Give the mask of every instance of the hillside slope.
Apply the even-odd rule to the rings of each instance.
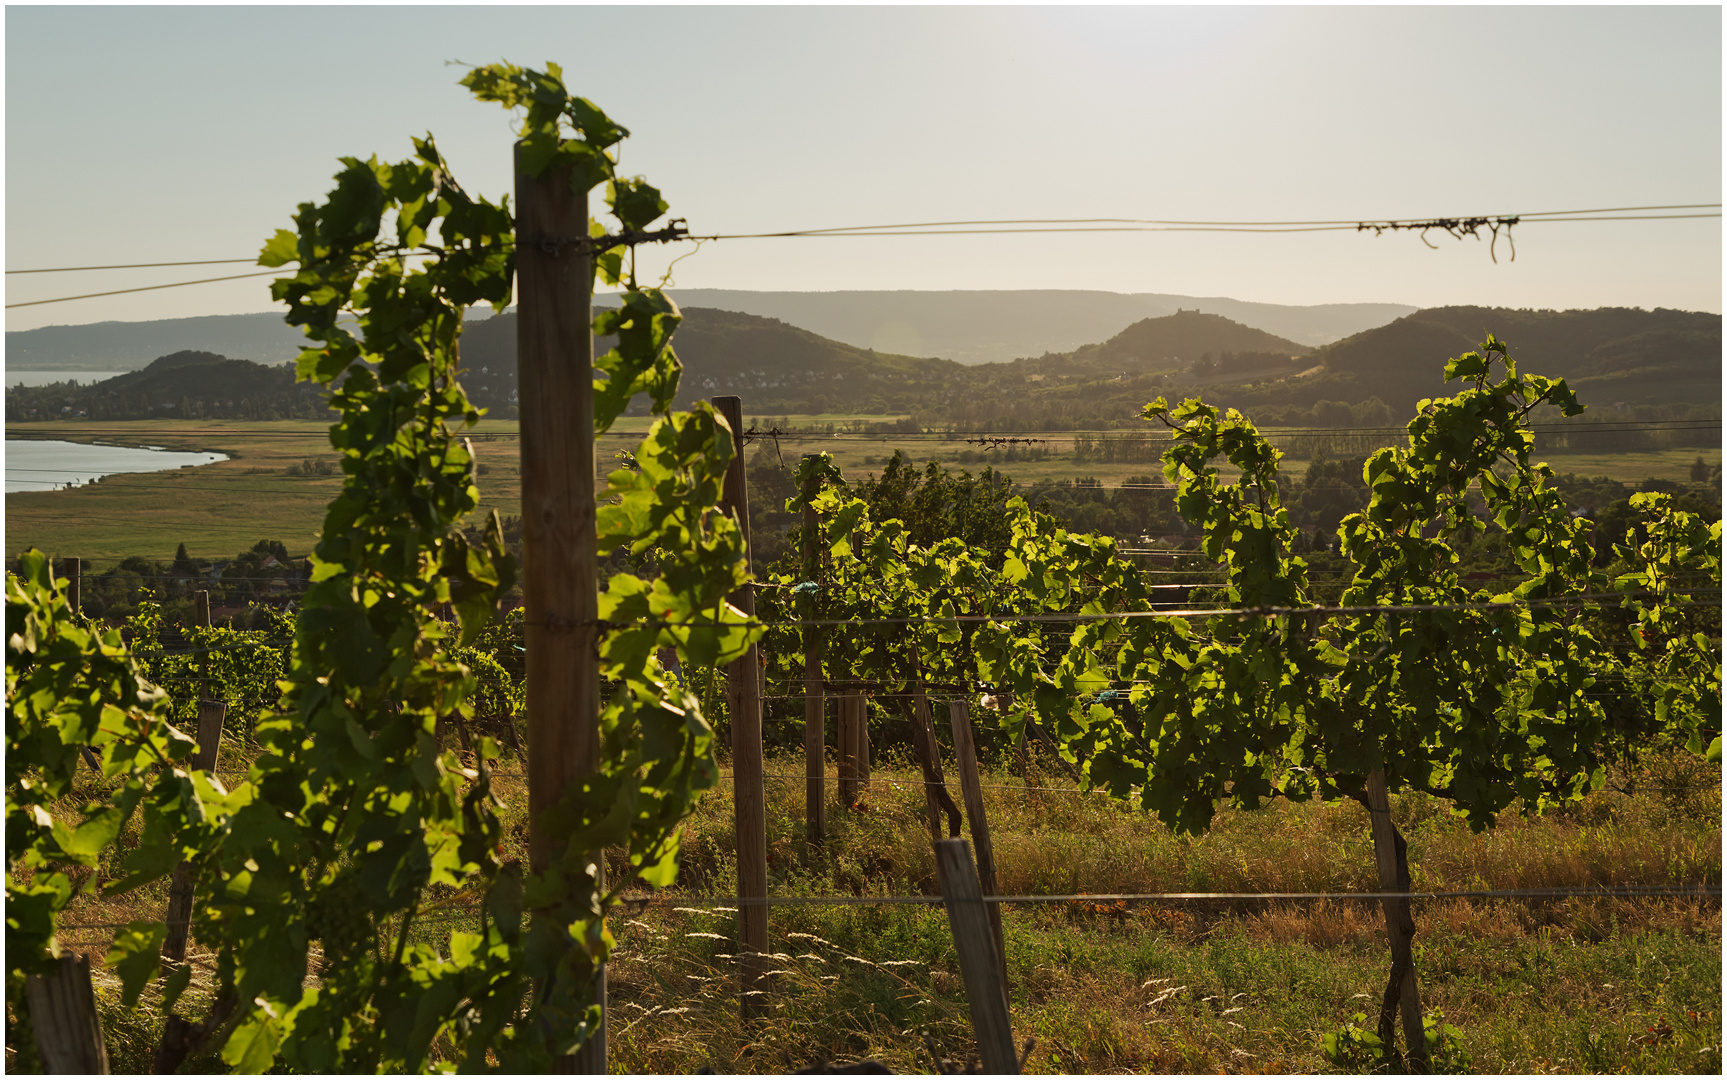
[[[1297,306],[1175,294],[1106,292],[1097,290],[1008,290],[779,292],[720,289],[680,289],[672,291],[681,305],[724,309],[780,319],[845,344],[898,353],[941,356],[970,365],[1072,351],[1104,339],[1133,322],[1193,310],[1219,315],[1314,348],[1417,310],[1412,305],[1373,303]]]
[[[718,394],[739,394],[750,413],[827,412],[897,413],[920,410],[963,378],[964,367],[951,361],[879,353],[838,342],[774,319],[714,309],[687,308],[673,345],[685,368],[677,401],[680,406]],[[464,383],[475,402],[505,417],[515,398],[517,316],[508,313],[469,325],[462,338]],[[610,340],[596,341],[597,354],[609,349]]]
[[[1213,366],[1223,353],[1265,354],[1269,362],[1273,356],[1285,362],[1311,352],[1312,348],[1218,315],[1184,310],[1168,316],[1137,321],[1105,342],[1083,347],[1070,354],[1073,366],[1121,367],[1127,370],[1174,370],[1196,365]]]
[[[63,383],[36,387],[8,386],[6,393],[6,420],[15,421],[78,417],[96,420],[142,419],[163,416],[198,419],[277,419],[320,416],[323,396],[320,387],[295,381],[293,364],[266,365],[203,351],[185,350],[154,359],[147,367],[95,383],[72,388]]]
[[[1415,311],[1405,304],[1333,304],[1304,307],[1163,294],[1129,294],[1082,290],[996,290],[779,292],[709,289],[674,289],[673,294],[680,306],[731,311],[784,321],[841,344],[895,354],[946,357],[969,364],[1070,351],[1105,338],[1137,320],[1193,309],[1218,314],[1313,347]],[[305,340],[298,329],[284,324],[281,310],[254,314],[45,327],[6,333],[6,363],[13,369],[62,370],[135,370],[159,356],[181,350],[199,350],[271,363],[294,359]],[[616,295],[601,293],[595,299],[597,305],[616,305]],[[492,318],[489,308],[468,313],[476,322]]]
[[[1619,308],[1561,311],[1461,306],[1427,309],[1320,349],[1316,357],[1325,365],[1325,378],[1315,380],[1311,392],[1354,386],[1383,398],[1395,411],[1410,409],[1418,399],[1446,392],[1440,373],[1444,360],[1470,350],[1490,332],[1508,345],[1515,360],[1528,370],[1566,379],[1584,401],[1600,405],[1720,404],[1721,398],[1721,316],[1710,313]]]
[[[263,363],[278,363],[295,359],[307,340],[299,328],[287,325],[280,310],[265,313],[128,322],[112,321],[81,325],[57,325],[25,331],[6,331],[6,364],[11,369],[64,370],[140,370],[156,358],[182,350],[204,351],[228,357],[247,357]]]
[[[911,357],[857,348],[771,318],[706,308],[686,308],[674,345],[685,367],[677,404],[726,393],[742,395],[748,414],[823,413],[903,414],[984,425],[993,422],[1069,425],[1084,419],[1134,416],[1168,374],[1196,366],[1210,374],[1242,365],[1288,373],[1312,364],[1301,345],[1218,316],[1188,311],[1136,323],[1108,340],[1073,353],[967,366],[948,360]],[[507,314],[469,325],[462,339],[464,384],[476,402],[506,417],[515,401],[516,315]]]

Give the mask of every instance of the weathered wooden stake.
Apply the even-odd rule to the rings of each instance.
[[[992,843],[984,808],[980,773],[967,700],[960,699],[950,702],[949,710],[966,816],[970,823],[970,832],[976,852],[978,880],[984,896],[999,895]],[[994,902],[986,904],[999,967],[1005,983],[1007,968],[1005,953],[1005,942],[1000,905]]]
[[[855,806],[858,792],[857,773],[857,729],[863,696],[855,693],[848,693],[840,696],[837,738],[838,753],[837,758],[838,790],[840,804],[848,810]]]
[[[45,1072],[57,1074],[108,1074],[109,1063],[91,981],[89,956],[66,953],[59,958],[56,969],[48,975],[30,975],[26,981],[26,994],[36,1046]]]
[[[1415,927],[1407,897],[1382,902],[1392,957],[1392,969],[1383,1001],[1378,1032],[1389,1054],[1394,1048],[1396,1006],[1401,1005],[1409,1071],[1427,1073],[1428,1061],[1420,997],[1413,964],[1411,942]],[[1408,892],[1411,885],[1404,842],[1390,819],[1387,788],[1383,768],[1368,774],[1366,786],[1381,891]]]
[[[162,952],[163,959],[177,963],[184,961],[190,928],[195,887],[191,864],[181,861],[172,874],[166,920],[166,936]],[[220,741],[225,719],[226,705],[220,701],[200,700],[197,736],[198,747],[191,764],[194,769],[209,773],[214,771],[218,760]]]
[[[819,627],[804,627],[805,660],[806,837],[811,846],[821,845],[825,839],[825,704],[823,692],[822,635]],[[819,490],[819,478],[812,473],[805,481],[802,494],[805,502],[803,513],[803,566],[805,582],[816,582],[820,567],[820,526],[817,513],[812,503]],[[819,601],[813,595],[799,610],[805,619],[814,618],[819,608]]]
[[[871,756],[871,747],[868,726],[868,698],[861,694],[856,696],[853,733],[854,739],[853,749],[855,782],[854,789],[854,797],[870,786]]]
[[[761,973],[766,970],[769,936],[765,813],[759,652],[753,644],[744,656],[727,667],[727,695],[731,726],[739,897],[741,1014],[747,1018],[767,1011]],[[746,561],[749,557],[749,521],[745,469],[741,399],[736,396],[716,396],[712,402],[732,429],[734,454],[724,480],[721,511],[734,512],[743,531]],[[747,584],[731,595],[730,602],[752,620],[755,614],[753,585]]]
[[[945,787],[945,777],[941,766],[939,745],[931,721],[927,699],[920,688],[915,694],[911,718],[914,748],[924,776],[924,792],[926,799],[927,822],[933,842],[958,835],[961,816]],[[944,809],[949,817],[948,828],[944,831],[942,819]]]
[[[539,873],[563,855],[564,840],[542,820],[569,786],[597,769],[599,699],[593,411],[592,262],[583,245],[590,232],[586,193],[572,192],[567,169],[535,179],[527,175],[518,143],[515,181],[521,489],[529,796],[530,868]],[[586,1073],[606,1073],[605,1024],[558,1069]],[[603,879],[604,853],[594,852],[591,858]],[[604,972],[599,979],[599,1003],[605,1008]]]
[[[212,625],[209,593],[206,589],[193,592],[194,608],[193,624],[198,627],[208,628]],[[200,676],[200,700],[210,699],[209,672],[209,652],[198,654],[198,664]]]
[[[965,839],[947,839],[934,842],[938,874],[966,992],[983,1073],[996,1075],[1017,1074],[1019,1070],[1013,1040],[1006,991],[977,878]]]
[[[66,597],[69,608],[73,614],[82,614],[81,585],[82,574],[80,557],[68,556],[62,559],[62,572],[68,581]]]

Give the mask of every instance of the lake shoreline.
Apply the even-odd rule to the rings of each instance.
[[[100,484],[111,476],[152,473],[202,467],[232,460],[231,454],[215,450],[170,450],[158,445],[127,445],[95,436],[89,442],[59,438],[12,438],[9,432],[6,442],[5,491],[7,495],[59,492]]]

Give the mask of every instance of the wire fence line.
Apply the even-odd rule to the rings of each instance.
[[[749,234],[715,234],[701,239],[838,236],[848,234],[883,234],[909,229],[958,229],[1030,226],[1061,226],[1078,227],[1107,225],[1199,228],[1296,230],[1329,227],[1346,230],[1440,228],[1443,222],[1499,221],[1540,222],[1610,220],[1666,220],[1672,217],[1716,217],[1720,214],[1666,215],[1669,211],[1720,210],[1722,203],[1672,204],[1450,216],[1272,221],[1225,221],[1107,217],[1091,218],[989,219],[876,224],[784,230]],[[244,257],[70,266],[6,270],[7,275],[122,270],[204,265],[239,264],[258,265],[258,255]],[[433,254],[428,251],[389,251],[388,258],[417,257]],[[1600,216],[1608,214],[1652,215],[1659,213],[1665,216],[1625,218]],[[273,273],[290,274],[296,271],[277,269]],[[513,241],[505,241],[502,246],[513,246]],[[496,245],[476,245],[478,249]]]
[[[1721,607],[1721,598],[1672,600],[1666,594],[1641,592],[1579,594],[1565,597],[1435,603],[1221,607],[1187,607],[1109,612],[1052,612],[965,614],[942,616],[874,616],[840,619],[790,619],[772,622],[756,620],[680,622],[648,618],[624,621],[594,620],[601,630],[647,628],[695,630],[892,625],[943,625],[988,623],[1053,624],[1123,620],[1226,616],[1275,617],[1315,614],[1362,615],[1391,615],[1414,613],[1517,610],[1523,608],[1598,608],[1609,602],[1651,598],[1666,599],[1672,607]],[[158,650],[146,653],[82,651],[40,659],[37,663],[54,663],[95,656],[111,658],[151,659],[293,645],[292,639]],[[525,619],[522,626],[537,625]]]
[[[793,428],[777,432],[779,439],[792,442],[831,441],[836,443],[929,441],[963,443],[970,437],[1038,437],[1038,442],[1057,442],[1078,437],[1116,437],[1142,444],[1174,444],[1168,433],[1142,428],[1000,429],[940,428],[933,426],[919,431],[831,431]],[[1531,424],[1534,434],[1608,433],[1655,430],[1704,430],[1720,428],[1720,418],[1590,421]],[[213,427],[186,429],[150,429],[152,438],[204,438],[243,437],[251,441],[281,440],[314,441],[322,452],[331,450],[319,432],[277,432]],[[1266,425],[1257,429],[1264,438],[1331,438],[1336,437],[1393,438],[1408,436],[1407,428],[1323,427],[1286,428]],[[49,429],[33,428],[19,431],[20,437],[112,437],[113,428],[78,428],[61,425]],[[1175,490],[1175,485],[1156,482],[1073,485],[1080,488],[1113,489]],[[462,436],[475,443],[517,440],[520,431],[469,432]],[[613,428],[594,437],[642,440],[646,431]],[[1706,481],[1675,481],[1683,485],[1714,486]],[[339,481],[344,477],[336,474],[309,479]],[[1016,487],[1032,487],[1045,481],[1015,483]],[[610,470],[602,470],[596,476],[603,480]],[[1622,486],[1637,483],[1621,479]],[[878,424],[883,421],[851,421]]]
[[[1049,904],[1094,905],[1124,903],[1251,903],[1432,901],[1454,899],[1611,899],[1680,898],[1722,899],[1721,882],[1662,886],[1617,886],[1412,891],[1081,893],[1054,894],[984,895],[974,903],[1030,905]],[[687,908],[735,912],[741,907],[941,906],[950,902],[938,895],[854,895],[746,897],[686,896],[668,892],[620,895],[617,899],[623,903],[642,906],[671,904]],[[465,919],[482,915],[483,905],[475,904],[454,911],[448,903],[435,910],[413,915],[416,923]],[[116,930],[128,928],[132,923],[111,922],[61,923],[59,930]],[[190,919],[172,921],[169,925],[189,925]]]

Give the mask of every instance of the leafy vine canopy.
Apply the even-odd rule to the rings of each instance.
[[[1218,599],[1228,613],[1162,615],[1142,573],[1105,538],[1071,534],[1017,499],[1007,503],[1013,539],[996,568],[958,543],[918,548],[894,522],[876,522],[821,458],[806,458],[798,477],[818,480],[819,546],[828,556],[818,582],[783,576],[765,613],[791,620],[818,603],[827,661],[893,692],[932,684],[986,687],[1013,735],[1042,723],[1087,784],[1137,802],[1179,830],[1203,830],[1222,798],[1250,808],[1269,796],[1363,798],[1366,775],[1383,768],[1390,790],[1416,789],[1444,797],[1478,829],[1518,800],[1533,811],[1579,798],[1604,783],[1604,719],[1596,681],[1629,670],[1655,696],[1662,720],[1697,752],[1719,754],[1719,649],[1685,619],[1676,582],[1697,571],[1719,581],[1719,531],[1653,496],[1638,497],[1647,516],[1621,555],[1635,570],[1612,582],[1592,570],[1591,522],[1570,516],[1546,466],[1534,460],[1530,413],[1543,406],[1583,411],[1564,381],[1520,373],[1504,344],[1493,337],[1447,365],[1447,378],[1466,384],[1455,396],[1422,402],[1404,445],[1375,453],[1363,467],[1371,501],[1338,529],[1351,578],[1338,610],[1313,609],[1306,564],[1279,494],[1278,453],[1244,416],[1196,401],[1145,407],[1172,434],[1164,470],[1181,513],[1225,578]],[[1457,570],[1459,543],[1493,530],[1506,535],[1521,578],[1503,589],[1469,588]],[[769,648],[783,678],[796,681],[800,636],[775,629]],[[1645,629],[1630,657],[1612,634],[1608,609],[1622,605]]]
[[[616,175],[616,145],[628,133],[590,102],[569,93],[555,64],[540,72],[504,64],[475,68],[461,81],[478,97],[522,112],[520,161],[532,177],[563,171],[577,193],[601,186],[616,232],[595,223],[579,243],[602,280],[623,287],[622,306],[593,320],[618,345],[596,361],[594,429],[604,431],[641,394],[656,416],[629,465],[609,478],[597,524],[600,549],[630,551],[637,572],[614,575],[602,593],[600,771],[571,785],[551,812],[566,853],[539,874],[506,861],[490,770],[498,748],[482,738],[472,767],[436,743],[438,721],[475,710],[477,649],[516,571],[494,514],[473,540],[460,526],[479,504],[475,455],[466,435],[482,417],[460,386],[459,341],[466,307],[484,302],[502,311],[514,289],[516,224],[507,199],[492,202],[464,191],[429,134],[400,162],[345,157],[324,200],[304,203],[262,249],[261,265],[294,268],[271,288],[310,340],[297,362],[298,377],[330,387],[344,486],[327,511],[277,708],[255,723],[261,752],[231,792],[200,772],[126,781],[116,807],[97,807],[77,830],[43,824],[28,842],[44,862],[84,859],[118,835],[115,825],[142,805],[146,827],[113,894],[158,879],[186,859],[198,880],[193,919],[198,939],[217,947],[217,1002],[202,1031],[236,1070],[423,1071],[439,1043],[444,1066],[542,1071],[598,1030],[597,979],[612,942],[604,922],[620,891],[637,880],[667,885],[676,873],[679,825],[718,775],[701,703],[658,666],[656,651],[669,646],[697,664],[720,665],[740,655],[757,631],[725,599],[746,577],[741,527],[715,509],[733,435],[710,405],[672,413],[680,366],[669,342],[681,316],[662,290],[637,285],[632,251],[668,205],[646,180]],[[46,667],[17,634],[8,656],[9,702],[53,704],[42,694],[12,695],[13,683],[121,680],[95,696],[138,701],[129,712],[59,705],[30,721],[28,744],[8,759],[40,779],[8,776],[8,819],[34,820],[29,784],[60,790],[74,745],[145,747],[169,762],[192,748],[162,717],[162,695],[87,640],[89,660]],[[23,583],[8,582],[8,625],[43,623],[42,644],[85,639],[52,605],[41,567]],[[129,1002],[158,974],[162,924],[139,923],[115,942]],[[67,894],[62,877],[40,874],[18,895],[33,937],[14,956],[39,955]],[[479,929],[442,935],[419,929],[428,897],[454,893],[478,899]],[[606,889],[588,853],[622,847],[634,872]],[[190,968],[170,974],[166,1006],[172,1009]],[[100,717],[123,734],[109,741],[92,727]]]

